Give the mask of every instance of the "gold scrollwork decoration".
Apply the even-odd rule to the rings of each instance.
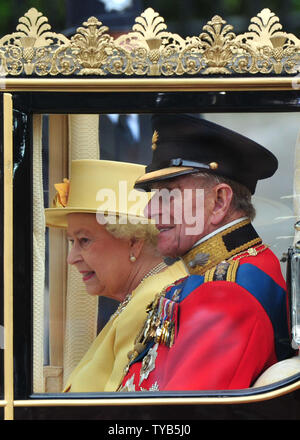
[[[90,17],[87,21],[83,23],[83,27],[78,28],[76,34],[71,39],[71,47],[74,55],[78,60],[81,67],[78,73],[80,75],[104,75],[108,73],[122,73],[122,68],[124,64],[124,58],[126,58],[126,53],[122,48],[118,48],[115,43],[113,37],[108,34],[107,35],[108,27],[102,25],[102,23],[96,17]]]
[[[173,73],[176,68],[178,55],[182,46],[185,44],[185,40],[178,35],[167,32],[167,27],[162,17],[151,8],[147,8],[140,16],[136,18],[131,32],[118,38],[116,43],[122,47],[127,46],[126,49],[130,52],[131,70],[126,72],[126,74],[145,75],[157,76],[162,74],[169,75]]]
[[[163,18],[151,8],[147,8],[140,16],[136,18],[131,31],[115,38],[109,34],[109,29],[96,17],[88,18],[71,38],[51,31],[48,19],[32,7],[19,21],[15,32],[0,38],[0,76],[68,76],[72,75],[81,76],[85,75],[104,76],[124,75],[129,76],[160,76],[256,74],[294,74],[300,71],[300,41],[295,35],[284,32],[277,16],[268,9],[264,9],[252,18],[247,32],[236,36],[234,28],[221,17],[216,15],[204,25],[199,35],[183,38],[178,34],[169,32]]]
[[[220,73],[224,74],[230,73],[227,67],[232,59],[233,55],[233,51],[232,50],[234,41],[236,36],[233,32],[233,26],[226,24],[225,20],[218,16],[214,16],[203,28],[206,32],[199,35],[202,43],[203,51],[203,56],[207,67],[205,71],[206,74],[213,73]]]
[[[33,7],[24,16],[19,19],[19,23],[16,28],[17,32],[7,35],[0,39],[0,44],[1,70],[6,72],[6,74],[17,76],[24,72],[27,76],[35,73],[38,75],[47,75],[51,69],[51,59],[57,45],[68,44],[68,39],[64,35],[51,32],[51,28],[46,17],[45,17]]]
[[[284,71],[287,73],[298,73],[300,65],[300,41],[295,35],[281,31],[282,26],[279,22],[279,18],[267,8],[260,12],[257,16],[251,19],[251,23],[248,29],[250,31],[236,37],[237,44],[244,44],[248,47],[248,51],[253,54],[253,64],[249,70],[252,74],[258,72],[264,74],[271,73],[280,74]]]

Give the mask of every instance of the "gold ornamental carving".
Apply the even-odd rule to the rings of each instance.
[[[45,17],[33,7],[24,16],[20,18],[15,32],[11,34],[7,35],[0,39],[0,50],[1,72],[8,75],[17,76],[22,74],[31,75],[34,73],[41,76],[50,73],[51,63],[50,63],[53,51],[53,47],[63,44],[68,44],[68,39],[63,35],[50,32],[51,28],[46,17]]]
[[[233,57],[233,45],[236,37],[233,31],[233,26],[229,25],[219,16],[215,16],[212,20],[207,23],[203,28],[205,32],[201,34],[199,38],[203,49],[203,55],[206,65],[206,74],[213,73],[221,73],[226,74],[230,73],[228,66]]]
[[[300,72],[300,41],[295,35],[284,32],[277,16],[268,9],[263,9],[257,16],[252,18],[247,32],[236,36],[234,28],[221,17],[216,15],[204,25],[198,36],[182,38],[179,34],[169,32],[163,18],[151,8],[146,9],[140,16],[136,18],[131,31],[116,38],[109,34],[109,28],[96,17],[91,17],[83,23],[72,37],[68,38],[62,34],[53,32],[47,18],[32,7],[19,21],[15,32],[0,38],[0,75],[9,77],[74,76],[129,77],[169,77],[190,76],[263,74],[267,75],[294,74]]]
[[[266,74],[270,73],[281,74],[282,72],[291,73],[298,73],[300,65],[300,40],[292,34],[288,33],[282,31],[282,26],[279,22],[279,18],[268,9],[264,9],[255,17],[251,19],[251,23],[246,33],[236,37],[236,41],[239,46],[249,48],[247,53],[252,54],[252,66],[248,69],[250,73],[261,73]]]
[[[108,34],[107,35],[108,27],[102,25],[102,23],[96,17],[90,17],[87,21],[83,23],[83,27],[78,28],[76,33],[70,40],[72,55],[77,59],[80,66],[78,74],[81,75],[105,75],[105,71],[109,69],[109,65],[112,61],[113,55],[116,56],[117,49],[114,43],[113,37]],[[120,74],[121,63],[118,65],[115,61],[115,73],[119,72]]]

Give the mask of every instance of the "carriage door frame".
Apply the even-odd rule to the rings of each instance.
[[[3,93],[3,180],[4,184],[3,193],[3,223],[4,227],[3,234],[3,274],[4,304],[4,400],[4,420],[13,420],[14,416],[14,396],[13,373],[13,112],[12,95],[9,93]]]

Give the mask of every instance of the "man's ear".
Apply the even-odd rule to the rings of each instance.
[[[233,193],[232,189],[227,183],[222,183],[217,185],[212,189],[213,193],[214,200],[214,204],[211,217],[211,223],[215,226],[220,225],[224,220],[228,213],[230,209],[231,203],[233,197]]]

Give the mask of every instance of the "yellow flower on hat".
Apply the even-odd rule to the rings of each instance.
[[[69,179],[65,178],[64,178],[62,183],[60,183],[54,184],[54,186],[57,191],[57,193],[54,198],[53,203],[53,207],[58,207],[58,208],[62,207],[66,207],[68,200],[69,193],[70,183]]]

